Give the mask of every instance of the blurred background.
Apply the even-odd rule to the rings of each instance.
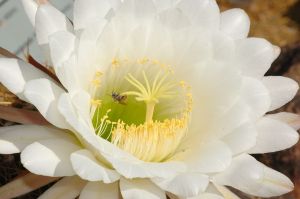
[[[269,71],[267,75],[278,75],[290,77],[294,79],[300,83],[300,0],[217,0],[222,11],[231,8],[239,7],[245,10],[251,18],[251,30],[250,35],[256,37],[262,37],[281,47],[282,52]],[[41,60],[40,54],[34,41],[34,36],[32,28],[23,11],[19,0],[0,0],[0,46],[9,50],[21,56],[23,55],[24,49],[29,48],[30,53]],[[289,176],[295,184],[295,191],[280,197],[274,197],[277,199],[300,199],[300,141],[297,145],[290,149],[280,152],[261,155],[255,157],[265,164]],[[27,172],[21,167],[19,155],[0,155],[0,186]],[[4,102],[8,106],[12,106],[27,109],[32,109],[31,106],[20,101],[16,97],[10,93],[0,84],[0,102]],[[286,111],[300,114],[300,94],[299,91],[295,99],[279,111]],[[52,0],[51,2],[68,15],[72,12],[72,0]],[[35,199],[48,187],[45,187],[34,192],[18,198],[20,199]],[[11,122],[0,119],[0,126],[14,125]],[[237,192],[242,199],[259,199],[257,198],[248,196],[241,193]]]

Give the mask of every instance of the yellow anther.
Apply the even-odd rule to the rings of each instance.
[[[145,58],[138,60],[138,63],[141,64],[145,64],[149,62],[149,59],[148,58]]]
[[[95,75],[96,77],[100,77],[104,74],[102,72],[98,71],[97,71]]]
[[[92,83],[93,85],[98,87],[99,85],[100,87],[101,81],[100,79],[95,79],[91,81],[93,82]]]
[[[113,66],[117,66],[120,65],[120,61],[118,59],[114,58],[111,63]]]
[[[152,63],[156,65],[158,65],[160,62],[157,60],[152,60]]]
[[[179,83],[182,88],[186,88],[187,85],[185,81],[181,80],[183,81],[180,81]]]
[[[91,99],[91,104],[95,106],[100,106],[102,103],[102,101],[100,100]]]

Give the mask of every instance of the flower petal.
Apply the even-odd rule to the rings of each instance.
[[[227,145],[220,141],[213,141],[206,143],[199,143],[198,139],[194,137],[193,140],[188,140],[188,147],[183,148],[183,152],[177,154],[171,159],[178,160],[182,160],[187,164],[189,171],[193,172],[210,173],[223,171],[225,169],[230,165],[232,154],[230,150]]]
[[[269,110],[270,111],[277,109],[284,105],[290,101],[294,98],[299,88],[299,86],[297,82],[289,78],[278,76],[268,76],[263,78],[263,83],[269,91],[270,92],[271,102],[271,106]]]
[[[89,182],[83,189],[80,195],[79,199],[120,199],[119,194],[119,188],[118,183],[105,184],[101,182]]]
[[[124,178],[120,178],[120,187],[121,193],[124,199],[140,198],[149,199],[166,199],[166,196],[164,191],[159,188],[151,182],[149,180],[141,179],[128,180]]]
[[[190,20],[193,24],[201,26],[213,30],[219,28],[220,13],[219,8],[215,0],[200,0],[202,1],[196,0],[181,0],[176,7],[180,8],[181,11],[190,18]]]
[[[243,80],[242,87],[242,98],[250,108],[249,111],[250,111],[249,115],[250,119],[255,120],[259,118],[265,114],[269,109],[270,107],[271,101],[268,90],[267,89],[262,83],[262,82],[256,79],[252,78],[245,77]]]
[[[38,4],[33,0],[22,0],[22,3],[25,11],[32,25],[35,26],[35,18],[38,7]]]
[[[3,154],[7,154],[20,153],[26,146],[31,144],[36,141],[48,139],[57,139],[61,138],[74,139],[74,137],[66,133],[59,129],[49,127],[33,125],[16,125],[18,126],[1,127],[0,130],[0,153]]]
[[[234,156],[235,155],[244,152],[255,146],[256,142],[257,133],[255,127],[252,125],[248,124],[244,124],[236,129],[231,133],[227,135],[223,138],[222,139],[230,148]]]
[[[34,143],[26,147],[21,154],[21,161],[25,168],[26,168],[33,173],[40,175],[57,177],[64,176],[71,176],[75,174],[71,164],[70,157],[71,153],[80,149],[80,148],[72,139],[68,139],[64,138],[65,139],[55,139],[41,140]]]
[[[61,180],[59,181],[46,191],[40,196],[39,195],[39,199],[52,199],[56,198],[63,199],[67,199],[76,198],[80,193],[83,188],[86,184],[86,181],[84,181],[76,176],[72,176],[74,177],[65,177]]]
[[[255,146],[251,149],[250,149],[249,153],[266,153],[278,151],[283,150],[292,146],[297,143],[299,139],[299,135],[297,131],[292,128],[288,125],[282,122],[266,117],[264,117],[258,121],[256,126],[258,134],[257,137],[257,142]]]
[[[120,176],[116,171],[108,168],[102,163],[96,160],[92,153],[87,150],[80,150],[71,154],[71,161],[73,168],[77,174],[79,176],[83,179],[90,181],[102,181],[105,183],[111,183],[116,181],[119,180]]]
[[[15,94],[20,98],[26,101],[28,100],[23,96],[23,93],[24,89],[26,82],[27,82],[34,79],[41,78],[48,78],[48,76],[42,72],[31,65],[21,60],[19,60],[11,58],[0,58],[0,82],[10,91]]]
[[[198,196],[186,198],[187,199],[226,199],[219,195],[211,193],[203,193],[199,195]],[[227,198],[230,199],[232,198]]]
[[[53,62],[54,68],[56,68],[62,65],[62,63],[68,60],[74,50],[76,38],[75,35],[67,31],[60,31],[55,33],[54,33],[49,36],[49,44],[52,62]]]
[[[265,116],[285,123],[292,127],[295,130],[299,130],[300,128],[300,115],[286,112],[282,112],[274,114],[269,114]]]
[[[39,6],[37,11],[35,20],[36,32],[37,40],[39,45],[47,44],[49,41],[49,36],[57,32],[62,31],[68,31],[72,32],[73,27],[72,26],[72,25],[65,15],[48,3],[47,4],[43,4]]]
[[[173,178],[168,179],[156,178],[152,178],[151,180],[158,186],[164,190],[176,195],[177,196],[186,197],[190,197],[198,195],[202,192],[204,192],[209,182],[209,177],[206,175],[199,173],[184,173],[178,175]]]
[[[241,67],[244,75],[252,77],[261,78],[266,72],[270,67],[272,63],[278,56],[280,52],[280,50],[278,47],[274,46],[266,40],[258,38],[246,38],[248,39],[240,40],[237,44],[237,48],[236,50],[238,63],[235,63]]]
[[[46,79],[35,79],[37,80],[32,80],[27,83],[24,90],[24,94],[26,98],[30,101],[49,122],[56,126],[60,128],[68,128],[69,126],[65,121],[64,117],[59,113],[57,106],[57,102],[59,97],[64,91],[63,89],[59,87],[54,83]]]
[[[232,9],[225,11],[221,13],[221,23],[220,27],[221,31],[234,39],[243,39],[247,37],[250,29],[250,20],[248,16],[244,10],[236,8],[237,9]]]
[[[291,191],[294,187],[293,184],[287,177],[280,173],[267,167],[261,163],[255,160],[254,158],[247,154],[242,154],[244,155],[237,156],[233,161],[230,167],[221,173],[214,176],[212,180],[217,184],[231,186],[244,192],[255,196],[264,197],[271,197],[281,195]]]
[[[111,10],[113,5],[107,0],[76,0],[74,3],[74,27],[76,30],[81,29],[83,29],[96,22],[100,20],[105,20],[106,17]]]

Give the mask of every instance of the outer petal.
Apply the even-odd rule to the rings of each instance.
[[[187,199],[226,199],[219,195],[211,193],[205,193],[198,195],[198,196],[186,198]]]
[[[33,0],[22,0],[22,3],[25,11],[32,25],[35,26],[35,18],[38,7],[38,4]]]
[[[60,128],[67,128],[69,127],[64,118],[59,112],[57,106],[57,101],[59,97],[63,92],[64,94],[64,90],[52,82],[46,79],[38,79],[30,81],[26,84],[24,92],[25,97],[30,101],[49,122],[56,126]]]
[[[52,61],[55,68],[61,66],[61,64],[69,59],[71,55],[74,50],[76,38],[75,35],[67,31],[62,31],[52,34],[49,38],[49,44],[51,56]]]
[[[250,29],[250,20],[248,16],[243,9],[231,9],[221,13],[221,22],[220,28],[222,32],[228,35],[234,39],[243,39],[247,37]]]
[[[83,179],[90,181],[102,181],[105,183],[111,183],[116,181],[119,180],[120,176],[115,170],[109,169],[102,163],[96,160],[92,153],[87,150],[81,150],[75,152],[71,154],[71,160],[73,168],[77,174],[79,176]]]
[[[56,32],[69,30],[68,31],[72,32],[72,25],[65,15],[51,5],[47,3],[48,4],[43,4],[39,6],[37,11],[35,20],[36,30],[37,40],[40,45],[45,44],[47,44],[49,40],[49,36]]]
[[[105,184],[100,182],[89,182],[83,189],[80,195],[79,199],[120,199],[119,192],[119,188],[118,183]]]
[[[236,49],[238,63],[237,64],[242,68],[243,72],[243,74],[249,76],[259,78],[263,77],[263,76],[270,67],[272,63],[278,56],[280,52],[280,50],[278,47],[274,46],[266,40],[258,38],[248,38],[237,42],[237,51]]]
[[[39,197],[39,199],[52,199],[56,198],[63,199],[67,199],[76,198],[80,193],[84,186],[85,186],[86,182],[82,180],[76,176],[72,177],[66,177],[59,181],[50,188]]]
[[[76,0],[74,3],[74,28],[77,29],[83,29],[96,22],[100,20],[105,20],[106,16],[112,8],[112,4],[107,0]]]
[[[300,115],[295,114],[286,112],[279,112],[281,113],[273,114],[269,114],[265,116],[268,117],[285,123],[292,127],[292,128],[296,130],[300,129]]]
[[[14,59],[10,58],[0,58],[0,82],[12,92],[22,99],[26,101],[27,101],[23,95],[24,88],[26,83],[27,82],[34,79],[41,78],[47,78],[48,76],[42,72],[31,65],[21,60]]]
[[[253,153],[266,153],[278,151],[283,150],[292,146],[297,143],[298,139],[299,141],[299,136],[298,132],[286,124],[276,120],[270,118],[264,117],[257,122],[257,133],[258,131],[257,141],[256,145],[248,152]]]
[[[270,111],[274,110],[281,107],[294,98],[299,88],[299,86],[297,82],[289,78],[278,76],[268,76],[263,78],[263,82],[267,89],[269,90],[271,98],[271,106],[269,110]]]
[[[244,124],[236,129],[231,133],[227,135],[222,139],[230,148],[234,156],[235,155],[244,152],[255,146],[256,142],[257,132],[254,126],[249,124]]]
[[[255,120],[259,118],[265,114],[269,109],[271,102],[268,90],[266,88],[262,83],[262,82],[256,79],[252,78],[247,78],[247,77],[243,79],[242,91],[242,98],[250,108],[249,111],[250,111],[249,116],[252,120]]]
[[[280,173],[267,167],[261,163],[257,161],[249,155],[244,154],[235,158],[230,167],[221,173],[220,173],[213,177],[213,181],[217,184],[231,186],[249,194],[261,197],[271,197],[281,195],[291,191],[293,188],[293,184],[287,177]]]
[[[219,28],[220,13],[219,8],[215,0],[200,0],[202,1],[194,0],[182,0],[178,3],[177,7],[180,8],[183,13],[189,17],[191,21],[195,24],[206,28],[213,29]]]
[[[42,140],[34,143],[26,147],[21,154],[21,161],[25,168],[26,168],[33,173],[40,175],[57,177],[64,176],[71,176],[75,174],[71,164],[70,157],[71,153],[80,149],[80,148],[73,140],[67,139],[50,139],[48,140]]]
[[[44,126],[30,125],[16,125],[18,126],[1,127],[0,130],[0,153],[3,154],[7,154],[20,153],[26,146],[31,144],[36,141],[47,139],[56,139],[63,138],[74,139],[72,136],[58,129]]]
[[[176,154],[174,157],[175,160],[180,160],[184,161],[187,165],[189,170],[195,172],[208,173],[219,172],[225,169],[230,165],[232,154],[230,150],[227,145],[220,141],[216,141],[205,144],[197,142],[193,143],[191,139],[188,145],[191,147],[183,148],[184,152]]]
[[[200,173],[183,173],[185,174],[180,174],[171,179],[167,179],[153,178],[152,181],[158,186],[164,190],[172,193],[178,196],[186,197],[190,197],[198,195],[205,190],[208,185],[209,181],[209,177]]]
[[[142,198],[147,199],[166,199],[166,196],[163,190],[162,190],[156,186],[148,180],[141,179],[129,180],[124,179],[126,178],[121,178],[120,183],[120,187],[121,193],[124,199]]]

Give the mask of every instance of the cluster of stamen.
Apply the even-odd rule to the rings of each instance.
[[[115,110],[109,109],[104,116],[103,114],[100,119],[97,110],[103,108],[103,99],[91,99],[91,113],[95,121],[94,124],[96,134],[109,141],[124,150],[134,155],[141,160],[158,162],[166,159],[175,152],[177,148],[184,138],[186,133],[193,101],[190,87],[186,82],[182,81],[176,82],[170,75],[174,74],[173,69],[169,66],[156,60],[151,60],[147,58],[143,58],[132,62],[127,59],[122,60],[118,59],[113,59],[111,63],[112,70],[121,70],[124,65],[136,66],[138,68],[142,68],[138,75],[127,72],[123,75],[124,81],[122,84],[127,84],[129,89],[121,93],[122,96],[131,96],[137,102],[144,103],[146,107],[144,123],[140,124],[133,123],[129,124],[119,119],[114,118],[114,122],[109,114]],[[164,101],[165,104],[169,99],[171,101],[183,93],[185,93],[183,97],[184,106],[180,114],[161,120],[157,120],[154,116],[157,105]],[[102,87],[102,78],[105,74],[98,72],[92,82],[93,88],[92,92],[97,93],[95,92]],[[147,69],[151,65],[158,69],[155,75],[148,76]],[[182,92],[177,92],[180,88]],[[132,113],[134,116],[134,109]]]

